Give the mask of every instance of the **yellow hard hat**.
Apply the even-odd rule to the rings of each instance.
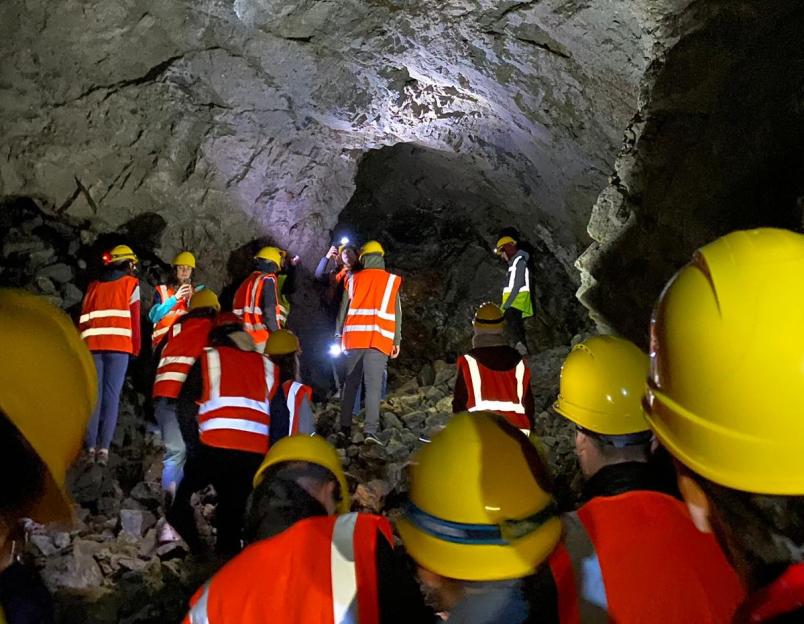
[[[272,332],[266,343],[264,353],[270,355],[283,355],[300,352],[301,348],[298,338],[291,330],[285,329],[281,329],[274,332]]]
[[[664,290],[655,309],[651,325],[651,367],[645,403],[646,419],[663,445],[685,466],[715,483],[742,491],[773,495],[804,495],[804,312],[804,236],[789,231],[767,228],[731,233],[699,249],[690,264],[680,270]]]
[[[29,513],[32,518],[42,523],[72,518],[72,507],[65,486],[66,472],[79,450],[97,395],[97,377],[91,354],[70,320],[63,312],[40,298],[25,292],[0,289],[0,343],[3,347],[0,362],[0,410],[25,438],[47,468],[44,494]]]
[[[476,312],[473,321],[473,325],[475,329],[500,330],[504,327],[504,316],[502,311],[498,305],[490,302],[486,302],[481,305]]]
[[[360,250],[359,258],[362,259],[364,255],[371,254],[378,254],[384,257],[385,253],[383,246],[377,241],[373,240],[365,243]]]
[[[275,263],[277,267],[281,267],[282,261],[282,251],[275,247],[262,247],[254,257],[254,259],[261,259]]]
[[[318,465],[330,471],[336,478],[340,486],[341,498],[338,504],[338,513],[348,513],[351,504],[348,486],[341,462],[334,447],[321,436],[298,434],[282,438],[271,447],[255,475],[253,481],[255,489],[262,481],[264,473],[271,467],[284,462],[297,461],[306,462]]]
[[[595,336],[575,345],[563,364],[561,370],[559,396],[554,405],[555,411],[576,424],[592,432],[604,435],[625,435],[648,431],[649,427],[644,417],[641,403],[645,388],[649,365],[648,357],[630,341],[612,336]]]
[[[204,308],[212,308],[219,312],[221,308],[217,294],[208,288],[203,288],[200,290],[193,293],[189,303],[189,309],[194,310]]]
[[[194,269],[196,268],[196,260],[193,254],[187,251],[182,251],[174,257],[171,263],[174,266],[188,266]]]
[[[137,264],[138,258],[129,245],[117,245],[105,254],[104,255],[104,260],[106,264],[110,264],[126,260],[130,260]]]
[[[456,414],[442,432],[433,437],[432,443],[419,450],[413,458],[411,469],[410,503],[405,513],[397,521],[397,528],[407,550],[420,565],[440,575],[459,580],[482,581],[520,578],[531,574],[551,553],[560,539],[562,526],[553,498],[543,488],[536,476],[539,466],[547,472],[537,450],[525,436],[499,416],[484,412]]]
[[[505,245],[510,244],[516,244],[517,241],[513,238],[509,236],[502,236],[497,242],[495,248],[495,253],[499,255],[502,253],[502,249]]]

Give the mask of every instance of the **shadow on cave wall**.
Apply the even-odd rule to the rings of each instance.
[[[505,200],[470,159],[412,144],[404,143],[368,152],[360,163],[353,196],[342,212],[335,233],[362,242],[375,238],[385,245],[387,267],[403,276],[403,363],[418,359],[426,362],[438,357],[452,358],[470,347],[471,317],[475,308],[484,301],[499,302],[506,267],[491,251],[502,228],[517,225],[527,238],[527,223],[514,223],[510,214],[502,207]],[[541,312],[529,324],[530,343],[538,350],[566,343],[587,325],[585,313],[574,296],[575,287],[557,259],[533,236],[531,242],[534,251],[535,279]]]
[[[665,283],[680,266],[687,262],[696,248],[733,229],[771,226],[801,229],[801,197],[804,191],[804,59],[800,42],[804,24],[804,5],[776,1],[764,3],[754,14],[745,9],[745,3],[734,3],[711,19],[705,29],[682,40],[670,53],[655,77],[649,104],[634,123],[646,125],[628,160],[634,163],[614,180],[636,218],[588,268],[598,283],[582,296],[586,305],[600,314],[606,323],[645,346],[652,305]]]

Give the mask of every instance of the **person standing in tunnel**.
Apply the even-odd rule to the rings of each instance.
[[[280,303],[279,280],[278,274],[282,263],[282,251],[275,247],[263,247],[254,257],[254,270],[236,291],[232,310],[241,320],[244,329],[251,337],[257,350],[262,352],[271,333],[284,327]]]
[[[364,428],[365,442],[382,445],[377,435],[379,423],[383,373],[389,357],[394,360],[400,353],[402,315],[400,293],[402,278],[385,270],[384,249],[378,241],[369,241],[362,247],[359,259],[364,268],[348,277],[336,326],[336,337],[340,337],[346,357],[346,376],[341,400],[340,435],[345,439],[350,436],[353,410],[359,385],[363,380],[365,391],[366,418]]]
[[[277,286],[279,297],[279,313],[282,326],[286,327],[291,308],[291,304],[289,296],[295,293],[296,273],[296,268],[300,260],[299,256],[290,256],[288,252],[280,249],[280,254],[281,260],[280,271],[277,276]]]
[[[175,256],[171,263],[173,270],[172,278],[169,283],[157,285],[155,289],[153,303],[148,315],[149,319],[154,325],[151,339],[153,354],[157,354],[171,327],[181,316],[187,313],[189,302],[193,292],[193,287],[191,282],[196,265],[196,260],[192,253],[184,251]]]
[[[300,361],[301,347],[298,337],[289,329],[281,329],[272,334],[266,344],[265,353],[277,369],[279,378],[279,387],[271,400],[270,409],[271,417],[270,440],[271,446],[281,438],[299,433],[308,434],[315,434],[315,425],[312,409],[312,388],[300,382]]]
[[[91,351],[97,372],[99,398],[91,418],[85,441],[87,459],[104,466],[108,463],[110,446],[117,423],[120,397],[129,363],[130,358],[139,354],[141,345],[140,322],[140,282],[134,275],[138,260],[132,249],[126,245],[119,245],[103,254],[104,269],[99,279],[90,283],[83,301],[79,325],[81,336]]]
[[[334,323],[336,321],[347,277],[359,268],[357,247],[349,242],[338,246],[332,245],[325,256],[320,260],[314,274],[316,280],[328,286],[326,292],[325,303]]]
[[[524,320],[533,316],[533,303],[531,289],[530,271],[528,267],[529,255],[526,251],[518,248],[517,240],[510,236],[502,236],[497,242],[495,251],[508,266],[506,281],[502,294],[502,303],[501,307],[504,313],[507,327],[517,351],[525,357],[528,353],[528,348]]]

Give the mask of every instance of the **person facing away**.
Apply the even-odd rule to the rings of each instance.
[[[172,261],[173,274],[169,283],[157,285],[155,289],[153,303],[148,315],[153,325],[152,338],[152,350],[155,355],[159,348],[167,338],[171,326],[182,316],[187,313],[190,299],[193,293],[192,279],[196,264],[196,260],[192,253],[184,251],[176,255]]]
[[[698,529],[713,533],[749,592],[733,620],[736,624],[759,623],[791,624],[804,621],[804,389],[804,236],[785,230],[765,228],[732,232],[699,249],[688,264],[673,277],[660,296],[651,321],[651,364],[644,404],[646,419],[659,441],[674,456],[680,489]]]
[[[211,289],[203,289],[192,295],[187,313],[172,325],[158,361],[152,395],[155,402],[155,416],[160,428],[161,438],[165,447],[161,482],[165,509],[170,508],[183,475],[186,458],[186,447],[177,415],[177,401],[182,387],[192,367],[209,344],[209,334],[213,330],[220,307],[216,294]],[[159,542],[178,540],[169,524],[162,524],[159,529]]]
[[[533,316],[534,310],[531,290],[530,271],[528,267],[529,255],[526,251],[518,248],[516,240],[510,236],[503,236],[497,241],[495,252],[507,264],[508,268],[505,285],[502,290],[502,299],[501,308],[504,312],[507,328],[512,338],[515,348],[525,357],[528,353],[528,346],[524,322],[528,318]]]
[[[67,315],[40,297],[21,291],[0,289],[0,342],[3,356],[0,360],[0,456],[6,475],[0,489],[0,621],[9,624],[49,623],[54,621],[54,603],[39,577],[16,560],[15,538],[22,520],[29,517],[40,524],[61,523],[61,530],[69,530],[74,520],[73,504],[65,483],[67,471],[76,457],[97,397],[97,375],[91,354]]]
[[[576,512],[564,515],[564,539],[549,560],[558,596],[560,622],[584,621],[589,604],[605,611],[612,622],[627,624],[655,621],[680,624],[690,622],[715,624],[729,622],[745,592],[714,539],[697,531],[683,503],[667,493],[667,486],[649,462],[652,435],[642,413],[641,400],[648,371],[648,357],[627,340],[611,336],[595,336],[575,345],[561,368],[560,393],[553,409],[576,425],[575,446],[584,480],[584,503]]]
[[[499,307],[492,303],[483,303],[476,312],[473,321],[472,350],[457,359],[456,365],[458,370],[453,397],[453,413],[484,411],[492,411],[500,414],[527,435],[532,431],[535,411],[531,385],[531,374],[528,364],[521,354],[510,346],[504,336],[505,319]]]
[[[234,295],[233,311],[241,320],[244,329],[251,337],[257,350],[262,352],[271,333],[284,327],[281,305],[278,273],[282,264],[282,251],[275,247],[262,247],[254,257],[254,270],[239,287]]]
[[[399,356],[401,337],[401,302],[399,293],[402,281],[400,277],[385,270],[384,250],[378,241],[370,241],[362,247],[359,259],[363,266],[361,270],[348,276],[336,329],[336,337],[340,338],[345,357],[346,375],[341,401],[340,436],[350,438],[352,416],[357,390],[362,380],[364,384],[366,418],[364,429],[366,442],[382,445],[378,437],[379,417],[383,375],[389,357],[393,359]]]
[[[225,556],[239,551],[241,540],[242,517],[250,490],[251,479],[270,445],[270,403],[278,385],[278,373],[272,362],[260,352],[256,352],[252,341],[234,314],[226,313],[218,316],[215,329],[209,335],[210,346],[206,347],[190,371],[180,391],[177,411],[187,447],[187,458],[183,478],[178,488],[174,503],[167,513],[167,520],[196,553],[203,548],[194,520],[193,508],[190,503],[191,495],[212,483],[217,495],[217,551]],[[195,431],[187,431],[194,424]]]
[[[315,623],[407,624],[433,621],[433,614],[425,606],[413,580],[401,565],[394,550],[391,526],[385,518],[371,514],[349,513],[350,500],[347,482],[335,449],[320,436],[293,435],[280,440],[271,449],[254,477],[254,487],[247,514],[245,534],[250,545],[209,580],[193,597],[184,624]]]
[[[89,461],[96,461],[100,465],[107,465],[109,456],[109,449],[117,424],[120,395],[123,387],[130,358],[139,354],[141,346],[140,321],[140,287],[134,271],[138,260],[131,248],[125,245],[119,245],[103,254],[104,269],[99,279],[90,283],[83,300],[79,326],[82,338],[91,352],[96,367],[98,382],[98,400],[87,430],[85,440],[86,456]]]
[[[271,417],[270,442],[272,446],[280,439],[289,435],[315,433],[315,424],[312,411],[312,388],[300,382],[299,359],[301,348],[297,337],[291,330],[283,329],[273,333],[266,343],[265,353],[278,371],[279,386],[272,399],[270,407]]]
[[[443,613],[451,624],[512,624],[556,622],[554,605],[545,600],[533,602],[531,587],[544,585],[550,577],[545,561],[561,539],[562,525],[551,491],[551,481],[541,456],[529,439],[501,416],[488,412],[466,412],[453,417],[444,430],[434,436],[432,442],[417,451],[410,465],[409,503],[395,524],[405,547],[418,566],[418,575],[430,604]]]

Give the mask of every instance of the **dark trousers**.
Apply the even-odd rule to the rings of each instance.
[[[527,349],[528,345],[525,329],[522,311],[511,307],[504,312],[504,316],[507,332],[513,346],[521,342]]]
[[[252,489],[252,480],[263,459],[263,454],[211,447],[203,444],[188,457],[183,476],[172,505],[167,513],[167,519],[187,543],[193,552],[201,552],[203,547],[195,521],[191,500],[192,495],[211,484],[215,489],[217,496],[216,518],[217,534],[216,549],[220,554],[235,555],[240,549],[243,518],[248,497]]]
[[[109,449],[117,424],[120,398],[130,358],[129,353],[105,351],[99,351],[92,354],[98,378],[98,398],[88,426],[85,438],[85,444],[87,448],[94,448]]]
[[[346,375],[341,397],[341,411],[340,424],[342,428],[350,428],[358,390],[362,380],[365,391],[365,407],[366,413],[364,429],[365,433],[376,433],[379,426],[381,397],[384,372],[387,366],[388,355],[374,349],[355,349],[346,353]]]

